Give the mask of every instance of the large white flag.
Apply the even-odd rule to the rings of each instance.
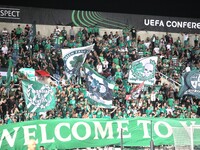
[[[132,63],[129,69],[129,73],[128,82],[131,83],[142,83],[144,80],[144,84],[147,85],[153,85],[155,82],[156,81],[155,76],[156,68],[158,57],[156,56],[152,56],[150,57],[145,57],[132,62]]]
[[[78,71],[84,62],[88,53],[92,50],[93,50],[94,44],[91,45],[83,47],[76,48],[62,49],[62,57],[64,61],[64,68],[66,72],[68,79],[72,76],[75,75],[75,77],[78,73]]]

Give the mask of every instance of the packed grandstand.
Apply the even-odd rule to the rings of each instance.
[[[55,25],[53,31],[47,36],[43,36],[43,33],[38,30],[34,30],[34,25],[30,24],[19,24],[10,31],[5,27],[1,30],[0,37],[0,100],[0,122],[3,128],[18,123],[40,120],[51,120],[62,119],[74,121],[74,119],[91,119],[121,120],[143,118],[151,120],[153,118],[159,121],[163,118],[180,120],[195,119],[200,117],[200,111],[199,92],[188,90],[188,94],[183,93],[180,97],[180,90],[182,90],[184,74],[188,74],[194,81],[192,86],[194,90],[199,90],[199,82],[198,73],[200,65],[199,58],[199,34],[182,33],[177,38],[168,32],[161,36],[155,32],[150,36],[142,37],[137,33],[133,33],[131,29],[126,28],[121,31],[109,29],[100,34],[100,30],[99,26],[81,27],[76,31],[74,25],[68,26],[68,31],[64,26]],[[69,51],[76,49],[83,54],[78,55],[69,62],[72,65],[69,67],[65,59],[75,55],[75,52],[64,55],[63,50]],[[149,62],[150,66],[138,69],[139,65],[143,65],[142,62],[145,58],[152,58]],[[46,87],[42,89],[33,88],[36,81],[39,84],[34,87],[45,84],[50,86],[51,90]],[[149,78],[141,73],[142,71],[147,74],[153,72],[152,81],[148,82]],[[97,127],[98,123],[92,122],[94,127],[87,130],[89,133],[96,129],[101,130]],[[83,140],[87,135],[78,136],[73,134],[79,140]],[[51,100],[55,100],[50,108],[46,100]],[[66,71],[66,67],[70,68],[75,67],[70,73]],[[81,48],[88,47],[92,45],[91,50],[87,51]],[[91,122],[84,122],[84,128],[88,127]],[[66,136],[56,135],[61,139],[66,140]],[[111,92],[109,85],[111,86],[110,80],[114,84]],[[34,100],[39,104],[46,102],[44,106],[38,106]],[[110,140],[105,146],[114,145]],[[112,134],[107,134],[105,138],[112,138]],[[158,140],[157,146],[164,145]],[[75,130],[76,121],[71,128]],[[120,146],[120,140],[117,141],[116,146]],[[145,127],[146,122],[139,122]],[[94,143],[94,146],[84,145],[86,147],[96,147]],[[39,125],[41,129],[47,128],[41,125]],[[52,139],[46,139],[46,141],[55,141]],[[127,133],[124,138],[128,138],[129,134]],[[151,68],[155,63],[155,69]],[[95,136],[94,138],[98,139],[101,137]],[[155,56],[157,61],[153,62]],[[88,97],[88,91],[91,96],[92,97]],[[122,123],[117,125],[123,127]],[[47,149],[49,145],[44,144]],[[135,77],[135,70],[138,71]],[[109,128],[106,122],[104,125]],[[52,93],[47,93],[49,89]],[[33,94],[37,94],[35,99]],[[42,93],[46,96],[42,98]],[[132,72],[132,78],[129,77]],[[84,148],[81,146],[75,148]],[[132,146],[129,142],[127,145]],[[193,77],[195,73],[197,77]],[[139,82],[143,78],[143,82]],[[56,129],[58,125],[54,125]],[[189,73],[195,71],[190,75]],[[91,80],[90,84],[87,83]]]

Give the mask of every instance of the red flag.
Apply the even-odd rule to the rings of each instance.
[[[138,98],[140,94],[142,89],[143,89],[144,85],[144,80],[143,82],[139,84],[134,88],[131,90],[131,98],[134,99]]]

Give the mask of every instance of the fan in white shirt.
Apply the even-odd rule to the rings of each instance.
[[[102,66],[101,62],[98,62],[97,67],[96,65],[97,72],[101,74],[102,72],[103,74],[103,64]]]
[[[186,73],[187,72],[191,71],[191,69],[189,65],[188,63],[185,69]]]
[[[105,57],[103,63],[102,61],[103,66],[103,70],[106,70],[108,67],[109,62],[108,62],[106,58]]]
[[[3,53],[3,54],[7,54],[8,52],[8,48],[6,44],[3,44],[2,48],[1,49]]]

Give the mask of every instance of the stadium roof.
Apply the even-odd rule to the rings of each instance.
[[[2,1],[1,0],[0,5],[23,6],[33,7],[48,8],[62,9],[77,10],[88,10],[95,11],[110,12],[125,13],[134,14],[149,15],[166,16],[173,17],[200,18],[200,16],[199,5],[194,1],[185,1],[187,2],[181,1],[170,0],[166,1],[156,0],[151,1],[143,0],[145,1],[137,0],[125,0],[121,1],[117,0],[73,0],[41,0],[43,1],[36,0],[32,1],[28,0],[24,1],[13,1],[5,0],[7,1]]]

